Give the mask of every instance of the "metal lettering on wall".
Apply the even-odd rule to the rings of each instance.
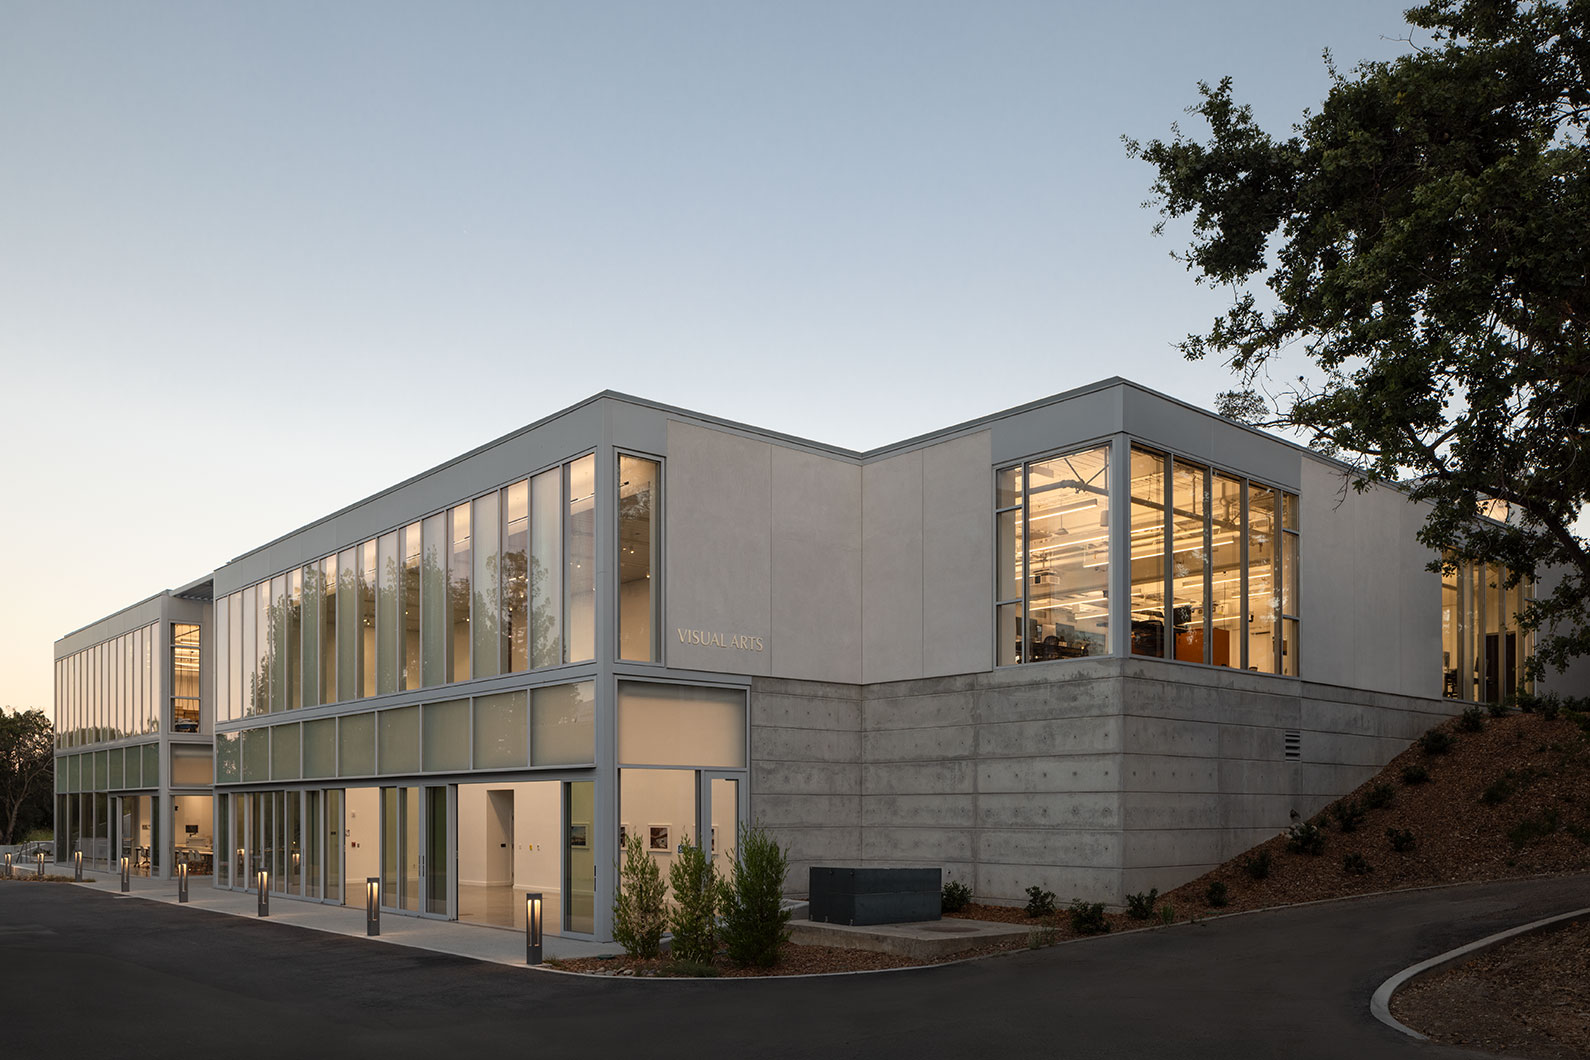
[[[763,638],[759,636],[736,634],[726,634],[708,631],[677,628],[677,633],[681,643],[746,651],[762,652],[764,648]]]

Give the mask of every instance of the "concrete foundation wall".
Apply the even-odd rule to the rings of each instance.
[[[1448,701],[1372,693],[1290,679],[1150,660],[1104,658],[865,686],[758,680],[752,686],[752,814],[792,850],[788,892],[803,895],[812,864],[941,867],[947,880],[965,881],[982,900],[1019,904],[1032,884],[1054,891],[1063,902],[1079,897],[1119,906],[1130,893],[1182,883],[1288,827],[1292,809],[1306,817],[1362,783],[1424,731],[1460,706]],[[1287,760],[1285,733],[1299,733],[1300,756]]]

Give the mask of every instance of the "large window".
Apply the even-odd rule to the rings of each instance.
[[[1298,658],[1297,581],[1298,554],[1297,497],[1216,469],[1134,445],[1131,450],[1131,650],[1133,654],[1296,675]]]
[[[1108,470],[1110,446],[1103,445],[999,471],[996,504],[999,555],[996,596],[999,662],[1014,663],[1108,654],[1109,504]]]
[[[1192,460],[1134,445],[1123,469],[1128,477],[1124,564],[1131,654],[1292,675],[1297,674],[1299,529],[1297,497]],[[1113,650],[1109,637],[1110,562],[1109,481],[1110,445],[1100,445],[999,470],[996,475],[996,659],[1002,665],[1106,654]]]
[[[1442,575],[1442,684],[1444,697],[1476,702],[1497,703],[1527,687],[1525,668],[1533,649],[1533,634],[1520,628],[1518,616],[1533,596],[1532,583],[1525,577],[1513,581],[1513,573],[1504,567],[1449,557]]]
[[[158,626],[150,625],[63,657],[55,663],[56,687],[56,709],[54,723],[57,747],[66,748],[158,732],[160,725],[156,693],[155,650]],[[191,689],[197,711],[198,682],[195,669]]]
[[[655,461],[621,454],[618,459],[618,570],[619,574],[618,627],[621,660],[659,661],[657,609],[660,595],[656,590],[660,537],[660,464]]]
[[[200,728],[200,627],[196,624],[174,623],[171,628],[171,731],[179,733],[198,733]]]
[[[592,659],[595,639],[595,457],[585,456],[445,509],[217,600],[219,716],[224,720],[362,698]],[[622,519],[638,558],[624,567],[624,641],[626,658],[655,657],[658,463],[625,457],[632,479],[621,501]],[[136,674],[152,636],[106,653],[91,648],[82,661],[62,660],[63,717],[73,716],[74,674],[81,669],[84,686],[104,679],[106,687],[121,688],[119,673]],[[107,725],[141,725],[142,685],[106,699]]]

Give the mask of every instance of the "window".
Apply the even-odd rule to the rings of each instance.
[[[618,609],[619,657],[624,660],[659,661],[656,577],[660,539],[660,464],[655,461],[621,454],[618,459]]]
[[[199,625],[178,623],[171,626],[171,733],[196,733],[200,731],[200,629]]]
[[[1475,702],[1497,703],[1527,687],[1526,666],[1533,649],[1533,634],[1520,628],[1519,616],[1533,596],[1533,586],[1528,578],[1517,577],[1505,567],[1463,560],[1449,555],[1442,576],[1442,692],[1445,697]]]
[[[998,546],[996,597],[999,663],[1006,664],[1108,654],[1109,502],[1108,473],[1110,446],[1102,445],[1000,471],[997,477],[996,513]]]

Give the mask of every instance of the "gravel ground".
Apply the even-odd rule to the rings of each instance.
[[[1590,922],[1577,921],[1558,929],[1514,939],[1444,972],[1416,980],[1397,993],[1390,1006],[1395,1017],[1440,1042],[1537,1060],[1572,1060],[1590,1055]]]

